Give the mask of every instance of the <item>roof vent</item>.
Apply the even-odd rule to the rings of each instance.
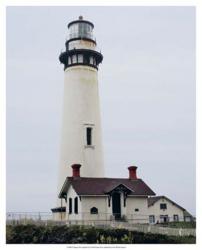
[[[79,18],[79,20],[83,20],[83,16],[80,15]]]

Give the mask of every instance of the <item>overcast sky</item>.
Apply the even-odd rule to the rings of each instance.
[[[101,110],[104,153],[106,176],[111,177],[128,177],[127,167],[131,165],[138,165],[138,177],[143,179],[157,194],[167,196],[195,215],[195,11],[194,7],[7,7],[7,211],[48,211],[56,205],[57,178],[59,162],[63,88],[63,68],[58,59],[60,53],[64,48],[65,40],[67,36],[67,24],[82,14],[84,18],[93,22],[95,26],[94,32],[98,46],[102,51],[104,58],[103,62],[99,69],[99,86]]]

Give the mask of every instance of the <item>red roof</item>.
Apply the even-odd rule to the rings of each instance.
[[[71,184],[78,195],[105,195],[114,189],[118,186],[122,184],[123,185],[128,189],[130,190],[129,196],[130,195],[137,195],[146,196],[155,195],[155,194],[145,183],[142,179],[136,179],[112,178],[98,178],[78,177],[67,177],[59,195],[60,198],[62,198],[64,194],[66,195],[68,189]]]

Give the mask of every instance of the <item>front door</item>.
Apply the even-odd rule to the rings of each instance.
[[[113,214],[115,217],[115,219],[120,219],[121,217],[121,197],[120,193],[116,192],[112,195],[112,210]]]
[[[161,223],[165,223],[169,222],[169,220],[168,215],[160,215],[160,219]]]

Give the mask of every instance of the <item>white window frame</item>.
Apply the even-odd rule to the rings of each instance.
[[[95,125],[91,123],[85,123],[84,126],[84,134],[83,132],[84,136],[84,147],[87,148],[94,148],[95,146],[94,141],[95,129]],[[91,128],[92,132],[91,135],[91,145],[88,145],[87,142],[87,128]]]
[[[155,215],[149,215],[149,222],[150,224],[154,224],[155,222]]]
[[[178,222],[179,220],[179,215],[178,214],[174,214],[173,216],[173,220],[174,222]],[[176,218],[177,218],[177,219],[176,220]]]

